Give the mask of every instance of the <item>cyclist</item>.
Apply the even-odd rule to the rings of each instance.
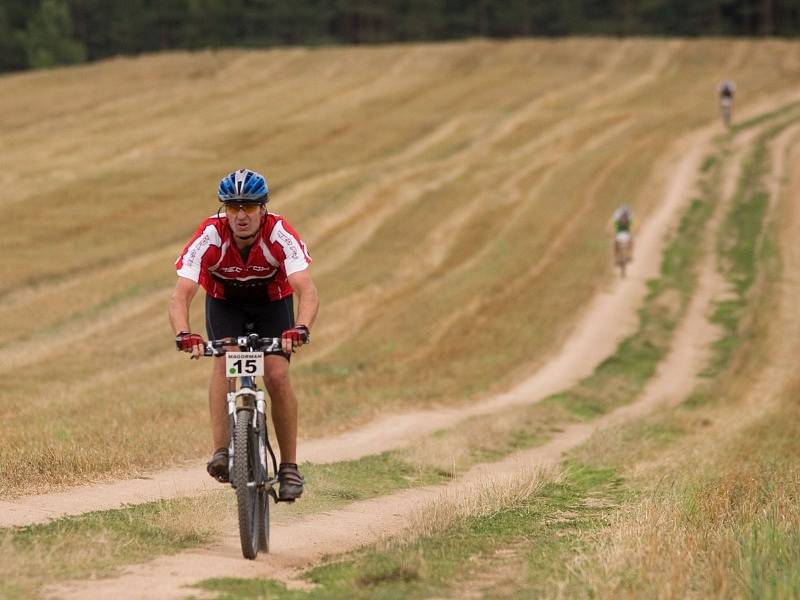
[[[734,82],[730,80],[724,80],[717,86],[720,108],[726,125],[730,120],[733,108],[734,98],[736,90],[736,86]]]
[[[292,352],[309,341],[309,331],[315,320],[319,304],[317,290],[309,274],[311,259],[303,242],[295,230],[280,216],[266,210],[269,192],[265,178],[254,170],[240,169],[223,177],[218,187],[218,199],[222,204],[217,213],[204,220],[183,249],[175,264],[178,278],[170,303],[169,316],[178,349],[191,354],[192,359],[202,357],[204,340],[199,334],[193,333],[189,321],[189,308],[200,286],[205,290],[206,331],[211,339],[243,335],[246,323],[254,323],[254,332],[263,337],[281,337],[283,354],[265,356],[265,385],[272,401],[272,415],[281,456],[279,472],[279,498],[295,499],[302,494],[304,481],[297,467],[296,454],[297,420],[297,400],[289,380],[289,360]],[[221,482],[228,481],[228,419],[226,403],[227,388],[223,356],[214,360],[208,395],[214,452],[206,467],[210,475]],[[297,319],[294,318],[294,295],[297,295]]]
[[[614,211],[612,218],[615,233],[614,244],[614,251],[615,261],[618,262],[625,245],[627,245],[627,260],[632,262],[633,252],[632,223],[633,221],[631,208],[627,205],[623,204]]]

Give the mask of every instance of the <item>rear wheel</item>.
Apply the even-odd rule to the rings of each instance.
[[[259,533],[259,550],[269,553],[270,516],[270,498],[266,488],[263,487],[259,489],[258,497],[260,509],[260,520],[261,525]]]
[[[259,550],[269,553],[270,518],[270,496],[267,485],[258,488],[258,500],[260,512],[259,517],[260,528],[259,529]],[[262,468],[264,469],[263,477],[265,481],[269,479],[267,460],[266,440],[258,435],[258,433],[254,433],[255,447],[259,449],[257,454],[260,462],[263,456]],[[259,413],[258,418],[258,431],[266,433],[266,426],[264,416]]]
[[[236,427],[234,435],[234,450],[233,471],[231,479],[236,491],[240,537],[242,552],[245,558],[254,559],[258,552],[260,544],[260,534],[263,512],[259,489],[255,484],[255,479],[254,475],[257,457],[257,446],[252,426],[252,412],[248,410],[241,410],[237,415]]]
[[[723,99],[721,102],[721,110],[722,118],[723,122],[726,127],[730,127],[732,114],[732,102],[728,100]]]
[[[616,248],[616,261],[620,272],[620,276],[624,278],[626,274],[626,266],[630,259],[629,257],[630,247],[629,242],[624,242],[618,241]]]

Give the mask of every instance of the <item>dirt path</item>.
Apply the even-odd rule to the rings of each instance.
[[[716,269],[714,248],[715,236],[711,233],[705,240],[705,257],[700,268],[698,288],[677,331],[669,354],[659,367],[656,375],[637,401],[591,423],[573,425],[543,446],[515,454],[497,463],[477,465],[452,484],[411,490],[353,504],[333,513],[316,515],[291,524],[273,526],[272,536],[275,553],[252,562],[241,560],[237,535],[228,536],[213,548],[190,551],[126,569],[121,577],[97,582],[77,582],[50,588],[46,594],[52,598],[134,598],[146,587],[150,596],[161,598],[180,598],[189,593],[185,586],[210,577],[269,577],[282,580],[290,585],[303,585],[297,578],[303,569],[317,562],[333,548],[344,552],[400,531],[420,504],[449,496],[468,493],[476,483],[555,465],[566,451],[586,440],[596,431],[645,415],[659,405],[677,403],[687,396],[696,383],[696,373],[701,370],[709,353],[710,345],[719,333],[707,320],[714,299],[725,291]],[[713,216],[708,231],[715,232],[730,202],[747,148],[755,132],[748,132],[738,140],[731,164],[724,173],[722,201]],[[544,388],[547,380],[534,383],[535,378],[512,393],[472,408],[471,413],[490,412]],[[785,148],[798,129],[792,129],[781,135],[776,144],[772,188],[776,195],[785,167]],[[339,441],[348,440],[350,445],[368,452],[373,442],[367,431],[380,431],[377,424],[360,432],[338,437]],[[800,271],[800,252],[793,252],[793,258],[788,262],[793,274]],[[792,210],[795,227],[800,227],[800,211]],[[446,426],[450,416],[441,415],[436,427]],[[418,417],[405,415],[410,427]],[[685,195],[691,186],[685,183],[680,186]],[[229,531],[236,531],[231,519]],[[427,419],[438,413],[429,411]],[[783,315],[788,308],[784,302]]]
[[[543,446],[515,454],[498,463],[477,465],[451,485],[415,489],[354,504],[331,513],[317,515],[272,529],[275,553],[252,562],[240,558],[237,536],[228,536],[212,548],[191,551],[127,568],[121,577],[97,582],[76,582],[48,588],[48,598],[138,598],[146,588],[150,597],[179,598],[189,593],[184,586],[215,576],[253,577],[266,575],[294,583],[299,572],[335,549],[341,553],[400,530],[420,504],[453,494],[466,493],[477,482],[556,464],[564,452],[587,440],[592,432],[645,415],[657,406],[681,401],[696,384],[696,372],[703,366],[716,331],[706,320],[714,298],[725,291],[716,272],[713,250],[714,236],[706,238],[706,256],[700,270],[700,284],[674,339],[672,349],[637,402],[621,408],[589,424],[573,425]],[[699,143],[699,134],[693,137],[693,149],[683,156],[661,208],[641,238],[634,277],[617,286],[609,297],[618,299],[614,303],[599,297],[587,314],[593,320],[578,330],[559,357],[514,391],[461,411],[423,411],[389,419],[355,432],[307,444],[308,455],[325,450],[324,460],[340,460],[401,445],[413,428],[417,434],[423,423],[428,432],[451,424],[467,416],[488,413],[506,406],[533,401],[577,378],[569,368],[577,368],[594,347],[592,335],[603,333],[599,324],[614,322],[614,330],[619,333],[618,323],[607,318],[625,308],[631,314],[638,303],[626,306],[625,299],[638,297],[630,290],[643,283],[644,270],[658,264],[662,234],[690,192],[705,145]],[[724,198],[711,221],[714,231],[733,192],[747,144],[754,132],[741,136],[732,167],[724,171]],[[798,131],[794,127],[781,135],[775,143],[772,190],[777,195],[785,167],[786,148]],[[800,254],[792,250],[791,281],[799,270]],[[784,381],[790,367],[783,363],[775,363]],[[788,340],[780,351],[796,350],[797,342]],[[788,313],[786,288],[782,310],[785,319]],[[792,210],[793,224],[799,226],[798,210]],[[602,307],[611,311],[603,319]],[[706,143],[711,133],[704,131]],[[760,380],[775,381],[772,376]]]
[[[611,353],[620,339],[634,330],[636,323],[635,310],[646,291],[645,280],[657,272],[663,237],[688,197],[706,143],[719,128],[711,126],[686,138],[666,158],[660,169],[674,172],[657,210],[637,238],[637,260],[631,267],[629,278],[613,287],[610,292],[598,294],[561,350],[534,375],[509,392],[467,407],[418,411],[387,417],[352,432],[307,442],[302,445],[303,460],[320,463],[350,459],[404,446],[412,439],[452,425],[471,416],[487,414],[510,406],[535,402],[576,382],[593,371],[596,365]],[[184,467],[175,468],[130,480],[85,486],[55,494],[25,497],[10,501],[0,501],[0,527],[38,523],[62,516],[115,508],[125,505],[196,494],[215,489],[215,484],[206,476],[203,462]]]
[[[660,170],[674,173],[674,177],[661,179],[670,182],[657,209],[638,237],[637,261],[631,266],[630,277],[594,299],[561,350],[534,375],[509,392],[467,407],[413,412],[387,417],[354,431],[301,444],[302,460],[321,463],[349,459],[403,446],[412,439],[452,425],[471,416],[487,414],[509,406],[535,402],[548,395],[569,386],[590,373],[601,360],[611,353],[620,339],[636,327],[635,311],[645,292],[645,280],[657,272],[664,232],[668,230],[687,198],[704,146],[719,127],[715,124],[686,138],[665,157]],[[0,501],[0,527],[41,523],[53,518],[96,510],[103,510],[160,499],[191,495],[214,489],[214,484],[206,475],[202,462],[129,480],[85,486],[55,494],[25,497],[10,501]],[[743,119],[787,103],[788,95],[749,108],[739,116]]]
[[[700,273],[700,286],[676,335],[674,346],[639,400],[592,423],[573,425],[543,446],[514,454],[497,463],[476,465],[453,484],[414,489],[353,504],[332,513],[316,515],[287,525],[274,525],[272,531],[273,553],[252,562],[241,560],[238,535],[229,535],[213,548],[186,552],[128,568],[121,577],[98,582],[77,582],[50,588],[46,595],[52,599],[134,598],[145,584],[153,597],[168,599],[184,597],[188,592],[186,586],[211,577],[262,577],[266,574],[290,585],[301,585],[298,576],[303,569],[319,561],[334,548],[339,552],[346,552],[400,531],[422,504],[468,493],[477,484],[518,474],[521,470],[544,469],[557,464],[564,452],[587,440],[595,431],[642,415],[661,403],[681,401],[694,385],[696,371],[702,368],[709,346],[719,333],[708,324],[706,317],[713,295],[720,287],[714,261],[713,236],[708,236],[706,244],[707,254]],[[724,207],[719,206],[712,223],[717,224]],[[235,523],[231,518],[226,529],[235,533]],[[416,416],[406,415],[409,424],[416,422]],[[506,402],[516,397],[509,393],[504,397]],[[739,172],[731,170],[729,177],[735,177]]]
[[[455,424],[471,416],[488,414],[510,406],[535,402],[576,382],[591,373],[597,364],[613,351],[620,339],[632,332],[637,324],[635,311],[646,291],[645,281],[657,273],[665,233],[674,223],[686,202],[707,143],[716,128],[707,128],[686,138],[668,154],[661,168],[674,173],[657,209],[637,237],[637,260],[631,267],[629,277],[595,298],[562,349],[534,375],[509,392],[466,407],[418,411],[387,417],[352,432],[302,443],[302,460],[321,463],[352,459],[406,445],[412,439]],[[10,501],[0,501],[0,527],[38,523],[62,516],[115,508],[125,505],[195,494],[214,489],[215,485],[206,474],[203,462],[182,468],[176,468],[135,479],[81,487],[60,493],[25,497]]]

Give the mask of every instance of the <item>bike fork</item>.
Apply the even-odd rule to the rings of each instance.
[[[257,485],[262,486],[266,482],[268,473],[266,456],[267,452],[265,439],[267,435],[266,428],[266,410],[265,393],[262,389],[255,392],[256,402],[256,409],[253,413],[253,431],[256,432],[257,446],[260,472],[256,477]]]
[[[236,427],[236,391],[229,391],[227,394],[227,401],[229,425],[228,429],[229,433],[229,440],[228,455],[229,459],[228,464],[228,472],[232,474],[233,470],[234,452],[234,434]]]

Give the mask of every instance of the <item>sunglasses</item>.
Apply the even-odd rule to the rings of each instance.
[[[260,204],[246,203],[225,203],[225,210],[227,214],[236,215],[241,209],[247,214],[253,214],[260,208]]]

